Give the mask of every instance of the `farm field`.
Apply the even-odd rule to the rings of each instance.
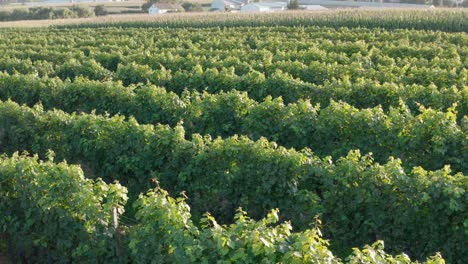
[[[17,22],[10,25],[12,26],[23,25],[28,25],[36,27],[43,25],[69,23],[80,23],[84,21],[92,21],[127,20],[130,16],[133,20],[151,16],[142,10],[142,5],[146,1],[132,0],[129,1],[115,2],[95,2],[91,1],[87,2],[28,2],[23,4],[19,3],[4,4],[0,4],[0,23],[7,21]],[[212,2],[208,0],[191,0],[183,2],[202,5],[204,11],[208,11]],[[96,18],[94,8],[98,6],[102,7],[106,14],[104,19],[102,14]],[[67,15],[62,12],[65,10],[77,10],[74,8],[81,8],[82,13],[70,14]],[[94,15],[86,14],[86,10],[90,11]],[[7,16],[13,12],[17,14],[13,16]],[[78,19],[86,17],[88,19],[82,20]],[[36,10],[41,7],[43,10]],[[47,11],[45,8],[51,8]],[[47,18],[54,18],[52,19],[45,19]],[[37,11],[32,12],[34,9]],[[31,12],[27,12],[29,9]],[[43,14],[47,12],[49,14]]]
[[[1,23],[0,38],[0,173],[0,254],[14,262],[197,263],[413,263],[467,263],[468,220],[468,161],[468,11],[459,10],[413,11],[345,11],[331,12],[289,12],[278,14],[195,14],[111,19],[44,22],[41,28],[27,28],[28,24]]]
[[[60,10],[69,9],[75,7],[79,7],[87,9],[92,10],[97,6],[103,6],[108,14],[115,16],[132,13],[141,13],[141,6],[143,2],[139,1],[135,1],[131,1],[117,2],[97,2],[75,3],[59,3],[49,2],[51,3],[43,2],[31,2],[23,4],[15,3],[10,4],[0,5],[0,13],[7,14],[16,11],[27,11],[28,9],[41,8],[51,8],[54,10]],[[23,21],[26,19],[16,19],[15,20]],[[5,21],[8,19],[2,19]],[[36,18],[34,21],[38,21]],[[34,25],[34,22],[30,23]]]
[[[43,2],[39,1],[35,2],[17,3],[13,3],[0,5],[0,10],[5,10],[21,8],[36,7],[68,7],[74,5],[79,5],[84,6],[93,7],[97,5],[103,5],[110,8],[130,8],[139,7],[145,2],[140,0],[132,0],[117,2],[91,2],[93,1],[85,2],[80,2],[68,3],[64,1],[62,2]],[[208,0],[189,0],[186,2],[194,3],[205,4],[209,4],[212,2]]]

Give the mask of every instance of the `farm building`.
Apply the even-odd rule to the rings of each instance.
[[[248,0],[213,0],[212,4],[211,5],[211,10],[216,11],[225,11],[236,10],[240,10],[242,6],[246,5],[248,2]]]
[[[327,10],[329,9],[325,7],[320,5],[300,5],[300,9],[307,10],[314,10],[318,11],[323,10]]]
[[[282,11],[287,9],[287,3],[283,2],[258,2],[256,3],[250,3],[245,5],[241,7],[240,11],[243,12],[265,12]]]
[[[401,3],[397,0],[392,0],[392,2],[386,3],[382,2],[379,0],[373,0],[365,1],[367,0],[355,1],[348,1],[326,0],[299,0],[300,6],[313,5],[320,5],[329,8],[344,8],[342,7],[351,8],[418,8],[423,9],[434,8],[430,5],[420,4],[415,4]]]
[[[175,12],[179,12],[184,11],[183,7],[181,5],[175,4],[170,4],[160,3],[158,4],[154,4],[148,9],[148,13],[151,14],[159,14]]]

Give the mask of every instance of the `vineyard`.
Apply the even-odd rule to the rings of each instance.
[[[319,263],[468,263],[468,180],[468,11],[347,11],[320,14],[292,13],[252,16],[168,17],[162,20],[65,25],[36,29],[0,28],[0,159],[0,253],[15,263]]]

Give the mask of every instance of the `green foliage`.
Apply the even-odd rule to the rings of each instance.
[[[61,8],[45,7],[34,7],[27,9],[15,9],[11,12],[0,12],[0,21],[6,21],[29,20],[39,20],[52,19],[75,18],[82,18],[91,17],[95,15],[89,8],[81,6],[74,6],[72,7]]]
[[[107,8],[103,5],[98,5],[94,7],[94,12],[96,16],[104,16],[108,14],[108,12]]]
[[[287,6],[287,8],[291,10],[295,10],[300,9],[299,1],[297,0],[293,0],[289,1],[289,2]]]
[[[143,12],[146,12],[144,13],[148,12],[149,8],[156,2],[153,1],[148,1],[144,3],[144,5],[143,3],[141,7]]]
[[[194,211],[194,219],[198,222],[205,211],[211,212],[223,223],[232,222],[237,207],[242,206],[255,219],[260,219],[273,208],[281,208],[283,219],[291,219],[293,224],[304,229],[317,214],[327,223],[324,229],[325,234],[332,239],[332,245],[344,257],[348,249],[378,240],[385,240],[391,252],[407,252],[410,256],[419,259],[439,251],[451,262],[463,258],[462,241],[466,241],[466,216],[467,184],[463,173],[451,174],[448,167],[438,171],[428,171],[416,167],[408,174],[401,165],[401,161],[392,159],[384,165],[374,162],[370,156],[362,156],[357,152],[351,152],[347,157],[339,159],[335,165],[329,158],[321,159],[306,150],[300,152],[289,150],[263,139],[254,142],[244,137],[234,137],[214,140],[195,135],[191,141],[185,140],[182,127],[176,127],[140,125],[133,119],[126,121],[120,116],[107,117],[93,115],[68,115],[59,111],[43,112],[38,106],[34,109],[19,106],[11,102],[0,103],[1,151],[29,150],[45,156],[48,149],[53,149],[58,157],[82,164],[89,176],[99,175],[108,181],[118,180],[128,186],[132,195],[142,192],[150,187],[150,179],[157,178],[164,187],[175,193],[185,191],[192,197],[189,201]]]
[[[348,257],[346,262],[351,264],[368,263],[411,263],[410,258],[405,254],[394,256],[385,253],[384,249],[384,245],[383,241],[378,241],[370,246],[365,246],[363,250],[356,248],[353,249],[353,254]],[[431,264],[445,264],[445,262],[440,255],[441,254],[437,254],[429,258],[424,263]]]
[[[137,210],[136,218],[139,224],[132,227],[129,233],[129,246],[131,251],[131,255],[134,260],[141,263],[149,263],[154,262],[158,263],[193,262],[194,258],[189,255],[199,250],[194,240],[199,232],[192,222],[189,207],[182,198],[175,199],[169,196],[166,191],[160,189],[156,189],[140,196],[138,200],[134,205]]]
[[[192,92],[186,92],[180,97],[173,93],[150,85],[131,85],[126,87],[114,82],[97,82],[79,78],[72,82],[46,78],[39,81],[36,77],[0,74],[0,98],[13,100],[31,105],[41,102],[46,109],[58,108],[70,113],[80,111],[89,113],[96,109],[99,114],[121,114],[134,117],[140,122],[148,124],[165,123],[173,126],[183,121],[183,126],[189,136],[195,133],[207,134],[224,138],[237,134],[246,135],[253,139],[265,137],[287,147],[302,148],[309,147],[322,156],[330,155],[337,158],[347,154],[350,150],[359,149],[365,153],[372,152],[377,162],[384,162],[391,156],[403,159],[405,167],[422,166],[427,169],[439,169],[448,164],[456,171],[466,172],[466,165],[463,161],[464,131],[457,119],[461,115],[456,104],[445,111],[438,111],[420,106],[417,110],[410,111],[400,100],[400,106],[385,111],[380,107],[365,109],[358,109],[346,103],[330,101],[328,106],[312,105],[309,100],[286,104],[279,98],[274,99],[267,97],[263,102],[257,102],[249,98],[247,94],[235,91],[215,94]],[[155,76],[147,66],[128,65],[119,67],[117,73],[126,82],[137,79],[144,83]],[[102,76],[95,76],[96,79],[108,78],[108,71],[99,66],[94,66],[96,70],[69,66],[72,62],[61,65],[62,73],[68,73],[70,78],[76,75],[96,75],[102,70]],[[166,79],[165,75],[161,74],[159,79]],[[66,72],[69,67],[73,72]]]
[[[2,213],[0,217],[0,230],[7,238],[10,256],[13,261],[44,262],[56,262],[68,259],[80,262],[108,261],[115,257],[115,243],[113,239],[112,214],[113,208],[117,208],[119,214],[123,213],[123,206],[127,200],[126,189],[117,183],[108,185],[100,180],[93,181],[85,178],[81,169],[77,166],[71,166],[65,163],[54,164],[51,160],[45,162],[39,161],[37,155],[31,158],[23,155],[14,154],[11,158],[4,156],[0,157],[0,192],[1,196],[0,209]]]
[[[92,9],[89,8],[85,6],[73,5],[75,6],[71,7],[71,10],[76,13],[78,17],[93,17],[95,15]]]
[[[204,11],[204,10],[201,4],[194,3],[188,2],[184,2],[182,5],[182,6],[186,12],[200,12]]]
[[[201,221],[201,227],[196,226],[191,222],[189,208],[183,198],[174,199],[164,190],[157,188],[139,197],[135,205],[138,210],[137,218],[140,223],[132,227],[129,233],[129,245],[131,252],[131,257],[138,262],[147,263],[171,263],[175,262],[196,263],[343,263],[339,258],[335,257],[328,247],[328,241],[324,240],[318,227],[300,232],[293,232],[289,222],[279,223],[278,210],[271,210],[266,217],[258,221],[251,220],[242,209],[238,209],[233,223],[229,225],[221,225],[209,214],[205,214]],[[404,254],[393,257],[383,251],[383,242],[379,241],[371,246],[367,246],[362,250],[355,248],[352,254],[346,259],[346,263],[413,263],[408,256]],[[427,259],[425,263],[445,263],[439,254]]]
[[[450,263],[468,263],[463,245],[467,239],[467,180],[466,145],[468,100],[466,59],[467,53],[466,11],[358,11],[354,10],[312,15],[299,12],[262,15],[214,15],[207,19],[195,14],[185,21],[179,16],[165,16],[148,23],[109,24],[97,29],[90,26],[38,29],[0,29],[0,152],[14,156],[0,158],[0,189],[0,235],[1,241],[8,241],[14,261],[39,262],[85,262],[282,263],[411,263],[410,258],[431,263],[444,263],[438,252]],[[88,11],[76,7],[59,12],[48,8],[32,10],[36,18],[88,15]],[[57,158],[81,165],[83,172],[76,166],[51,163],[49,151],[53,150]],[[112,207],[118,207],[120,226],[116,231],[111,224]],[[127,189],[111,183],[117,180],[127,188],[132,202],[126,205],[127,214],[121,215]],[[17,156],[16,151],[37,152],[38,157]],[[316,224],[318,217],[323,220],[323,238]],[[171,198],[169,193],[187,195],[191,199]],[[152,189],[157,181],[163,187]]]
[[[126,65],[119,65],[117,69],[115,74],[117,79],[121,80],[125,86],[126,85],[133,84],[142,83],[144,84],[149,83],[152,78],[153,72],[149,66],[145,65],[140,65],[133,63],[132,64]]]
[[[27,261],[40,263],[53,262],[117,262],[158,263],[182,262],[187,263],[210,263],[214,262],[233,263],[341,263],[340,259],[334,256],[330,250],[328,241],[324,240],[318,227],[300,232],[293,232],[290,222],[279,223],[279,210],[271,210],[266,217],[256,221],[248,217],[246,212],[238,209],[233,223],[229,225],[221,225],[208,213],[203,216],[200,226],[196,226],[192,221],[189,207],[183,198],[171,198],[168,192],[158,187],[141,195],[134,205],[137,211],[136,218],[131,227],[122,226],[115,229],[115,221],[122,220],[123,207],[127,200],[126,188],[118,184],[106,184],[100,180],[93,181],[85,178],[82,171],[78,166],[52,162],[53,153],[49,153],[49,161],[39,161],[37,156],[29,157],[15,153],[10,157],[4,156],[0,157],[0,194],[2,194],[0,224],[2,237],[7,239],[11,261]],[[383,251],[383,243],[379,242],[370,247],[366,246],[362,251],[355,249],[353,255],[348,257],[348,263],[380,263],[384,260],[399,263],[412,263],[410,259],[404,255],[393,257]],[[430,258],[427,263],[444,263],[439,254]]]
[[[322,193],[323,219],[335,223],[327,230],[334,241],[334,247],[339,249],[355,247],[373,240],[384,239],[387,245],[397,252],[404,252],[418,259],[422,256],[427,256],[427,252],[451,252],[446,256],[449,261],[464,263],[465,258],[462,248],[457,240],[461,241],[467,238],[467,228],[464,223],[467,216],[465,205],[468,198],[466,177],[462,174],[451,175],[448,166],[442,170],[429,172],[419,167],[414,168],[410,173],[405,173],[399,160],[390,160],[387,164],[381,165],[374,163],[371,156],[362,156],[357,152],[351,152],[348,156],[337,161],[336,167],[325,178],[325,185]],[[421,239],[428,243],[420,244]],[[395,242],[404,240],[404,243]]]

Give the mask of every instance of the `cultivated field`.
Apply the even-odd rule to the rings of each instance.
[[[0,27],[42,27],[66,25],[75,25],[87,27],[94,27],[111,26],[115,23],[119,26],[129,24],[129,26],[164,27],[191,27],[224,26],[309,26],[313,25],[333,27],[384,27],[390,29],[419,29],[466,32],[468,25],[468,11],[464,9],[442,9],[418,11],[414,10],[390,10],[386,9],[378,10],[367,10],[338,9],[325,11],[289,11],[273,13],[227,13],[221,12],[179,13],[156,15],[141,14],[113,15],[89,18],[21,21],[7,22],[0,22]]]
[[[40,21],[1,24],[0,35],[0,145],[0,244],[0,253],[13,262],[186,263],[414,263],[468,263],[468,255],[464,245],[468,239],[467,181],[468,165],[468,12],[461,10],[380,10],[368,11],[343,10],[331,12],[290,12],[270,14],[184,14],[157,16],[110,16],[88,20]]]

